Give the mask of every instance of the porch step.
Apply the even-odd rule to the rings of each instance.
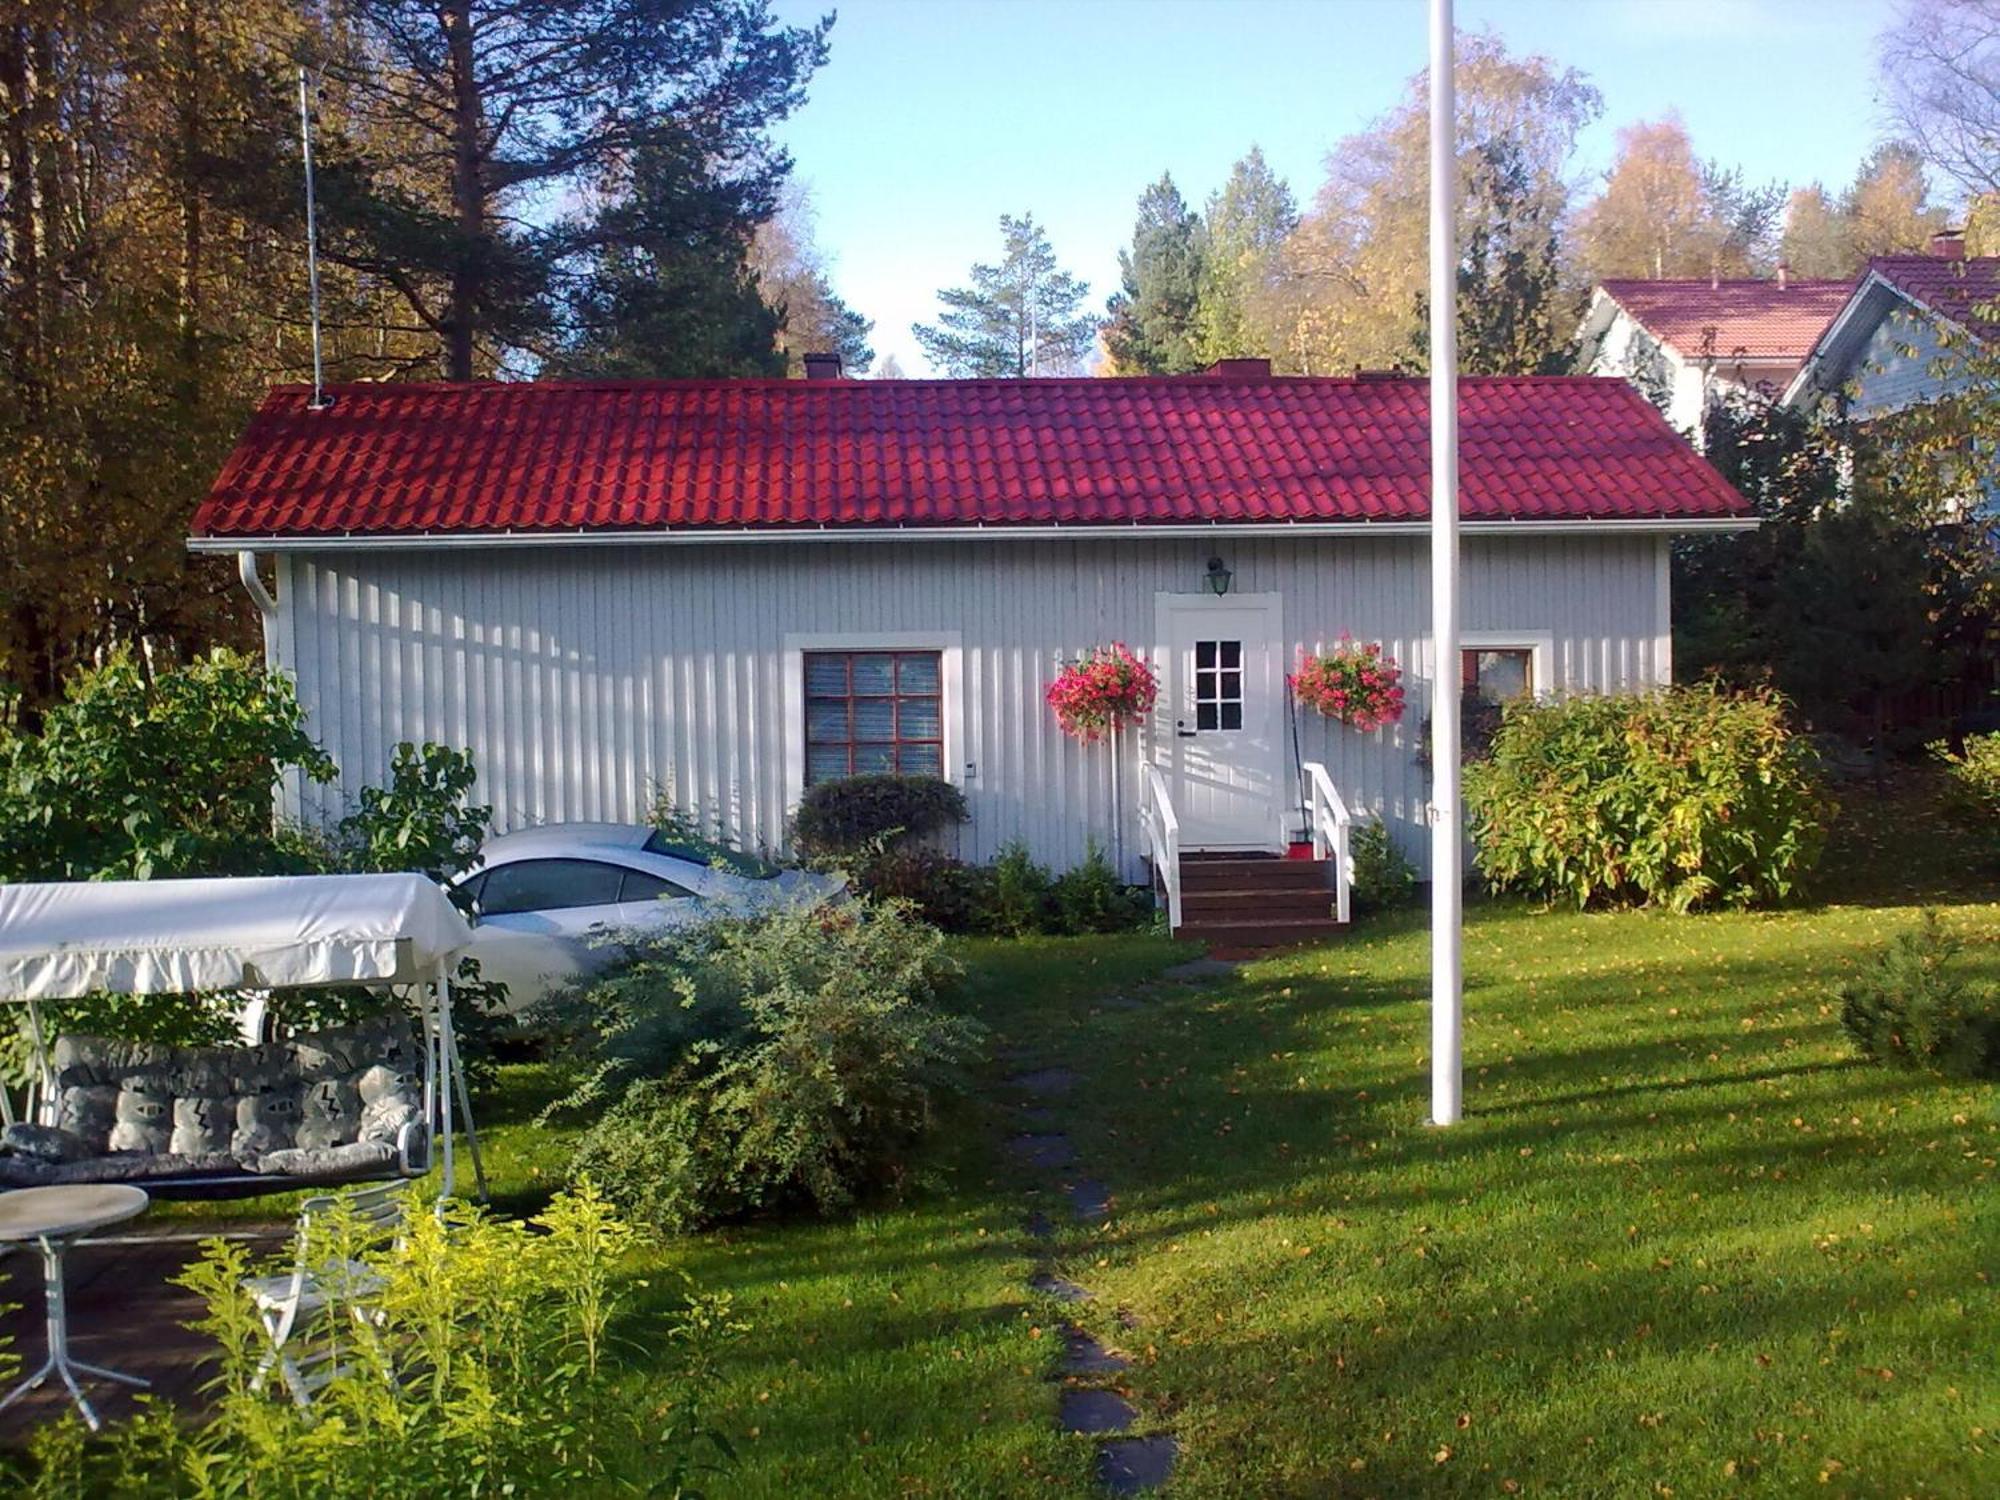
[[[1181,857],[1181,882],[1183,894],[1198,891],[1266,891],[1303,888],[1332,891],[1331,861],[1286,859],[1274,856],[1190,855]]]
[[[1322,940],[1341,929],[1334,915],[1335,895],[1331,862],[1250,855],[1190,854],[1181,861],[1182,923],[1176,936],[1203,941],[1217,951],[1244,952]]]

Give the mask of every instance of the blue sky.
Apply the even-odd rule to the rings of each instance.
[[[926,373],[908,325],[934,317],[936,289],[962,283],[970,263],[994,255],[999,213],[1030,210],[1046,225],[1063,264],[1090,282],[1094,309],[1115,287],[1117,250],[1127,239],[1139,190],[1167,169],[1197,207],[1254,142],[1307,203],[1321,180],[1327,148],[1388,108],[1426,57],[1426,0],[843,0],[775,0],[780,17],[797,22],[837,8],[830,63],[812,82],[810,103],[781,130],[812,195],[837,291],[874,322],[877,357],[893,351],[908,374]],[[1578,170],[1594,176],[1610,163],[1617,126],[1679,109],[1700,153],[1743,166],[1753,179],[1844,184],[1884,130],[1875,81],[1874,38],[1893,17],[1893,0],[1458,0],[1459,27],[1496,30],[1514,52],[1540,52],[1586,72],[1605,95],[1605,116],[1582,141]]]

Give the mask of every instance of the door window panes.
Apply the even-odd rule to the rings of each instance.
[[[1205,731],[1239,731],[1243,725],[1243,646],[1240,640],[1203,640],[1194,643],[1194,675],[1196,728]]]
[[[857,652],[810,652],[805,656],[806,716],[806,772],[808,784],[860,774],[942,775],[941,655],[934,651],[861,651]]]

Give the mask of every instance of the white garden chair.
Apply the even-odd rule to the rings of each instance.
[[[302,1203],[296,1228],[294,1266],[290,1273],[246,1278],[241,1285],[255,1306],[269,1344],[251,1386],[260,1391],[274,1369],[279,1372],[296,1405],[303,1408],[343,1370],[335,1362],[330,1341],[301,1354],[295,1354],[299,1339],[331,1311],[340,1310],[360,1324],[377,1320],[380,1312],[371,1304],[384,1285],[379,1273],[359,1261],[325,1258],[322,1251],[329,1217],[344,1211],[357,1227],[385,1233],[402,1222],[408,1207],[410,1183],[395,1181],[343,1193],[311,1196]]]

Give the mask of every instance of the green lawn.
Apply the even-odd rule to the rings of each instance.
[[[1023,1292],[1025,1183],[999,1152],[1011,1100],[1001,1080],[1026,1064],[1063,1062],[1089,1081],[1065,1111],[1085,1165],[1118,1193],[1111,1223],[1062,1238],[1063,1265],[1100,1294],[1083,1317],[1138,1359],[1126,1382],[1147,1423],[1182,1440],[1176,1496],[1460,1495],[2000,1495],[2000,1206],[1995,1205],[1996,1091],[1885,1071],[1851,1059],[1825,991],[1842,972],[1936,901],[1984,975],[2000,982],[2000,911],[1919,812],[1859,794],[1872,836],[1842,841],[1823,889],[1837,904],[1764,915],[1571,914],[1504,904],[1474,907],[1467,933],[1467,1119],[1449,1132],[1427,1128],[1426,938],[1420,913],[1364,922],[1342,942],[1253,964],[1209,989],[1147,982],[1186,952],[1152,937],[963,944],[972,1004],[997,1033],[987,1096],[962,1110],[932,1163],[935,1185],[848,1223],[745,1226],[666,1247],[641,1297],[670,1297],[676,1270],[733,1293],[751,1325],[713,1413],[740,1446],[742,1465],[718,1496],[1087,1494],[1090,1444],[1052,1434],[1052,1313]],[[515,1069],[487,1127],[504,1202],[526,1206],[560,1174],[563,1140],[525,1121],[549,1080]],[[1108,993],[1144,995],[1140,1010],[1094,1004]]]

